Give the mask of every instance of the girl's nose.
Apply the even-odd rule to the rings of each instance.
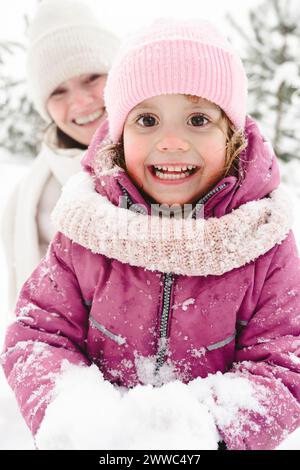
[[[166,152],[186,151],[189,150],[189,145],[187,141],[180,137],[175,135],[167,135],[169,136],[164,136],[158,143],[157,147],[159,151]]]

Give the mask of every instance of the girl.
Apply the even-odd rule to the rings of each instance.
[[[187,21],[159,20],[125,44],[109,74],[105,95],[112,144],[102,149],[97,134],[89,149],[88,171],[73,177],[66,186],[53,214],[59,231],[52,242],[45,257],[23,287],[16,309],[17,320],[8,328],[2,361],[6,376],[15,393],[25,420],[41,447],[47,434],[50,415],[59,436],[62,408],[55,405],[67,390],[62,387],[66,361],[93,375],[97,366],[97,373],[113,384],[129,388],[149,382],[158,386],[175,379],[187,384],[214,420],[215,426],[228,449],[273,449],[300,424],[299,305],[300,268],[288,211],[281,193],[276,158],[252,119],[245,114],[247,83],[242,63],[226,39],[209,23],[199,20]],[[78,403],[71,416],[75,423],[78,417],[77,409],[89,406],[86,398]],[[97,411],[94,419],[101,422],[104,415]]]
[[[17,293],[46,251],[48,245],[56,231],[50,221],[50,214],[60,195],[61,188],[68,178],[80,170],[80,161],[96,129],[102,124],[105,135],[106,115],[103,96],[103,91],[108,71],[118,46],[118,40],[114,35],[103,28],[91,9],[83,2],[71,0],[48,0],[41,3],[30,26],[29,33],[30,41],[27,60],[28,83],[36,110],[49,125],[44,137],[41,151],[23,180],[19,183],[11,197],[4,216],[3,235],[9,273],[9,304],[14,304]]]

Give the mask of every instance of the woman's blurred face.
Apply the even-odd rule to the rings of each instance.
[[[103,93],[106,82],[107,75],[91,74],[85,74],[70,79],[60,84],[53,92],[50,96],[47,102],[47,109],[52,119],[61,130],[70,137],[81,144],[88,146],[94,133],[101,123],[105,121],[106,117],[106,110],[105,110]]]

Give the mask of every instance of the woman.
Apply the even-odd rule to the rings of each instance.
[[[11,197],[4,215],[3,228],[3,238],[9,272],[9,307],[13,307],[18,291],[46,251],[49,243],[55,232],[50,220],[50,214],[58,199],[63,185],[71,175],[80,170],[80,161],[96,129],[101,125],[106,136],[106,113],[104,105],[103,94],[107,74],[119,45],[117,37],[102,27],[94,11],[78,0],[47,0],[41,3],[29,28],[29,46],[27,60],[27,71],[29,90],[36,109],[44,120],[49,124],[44,136],[41,151],[28,172],[18,185]]]

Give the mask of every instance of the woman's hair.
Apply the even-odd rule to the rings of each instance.
[[[54,127],[53,134],[54,132],[55,144],[59,147],[57,148],[66,149],[76,148],[78,149],[85,150],[87,149],[87,145],[82,144],[77,141],[65,133],[53,122],[50,122],[46,127],[42,128],[42,136],[45,135],[50,128]]]
[[[58,147],[61,148],[68,149],[73,148],[77,148],[82,150],[86,150],[87,146],[81,143],[80,143],[71,137],[69,136],[64,132],[57,126],[56,127],[56,136]]]
[[[247,140],[243,132],[235,129],[235,128],[223,110],[221,108],[221,116],[219,120],[216,124],[224,134],[224,123],[226,130],[226,157],[223,177],[227,176],[232,171],[238,171],[238,158],[241,153],[247,146]],[[113,163],[126,171],[126,165],[124,151],[123,138],[122,136],[120,143],[107,145],[102,151],[109,151],[113,156]],[[186,95],[189,100],[195,103],[199,98],[196,96],[190,95]]]

